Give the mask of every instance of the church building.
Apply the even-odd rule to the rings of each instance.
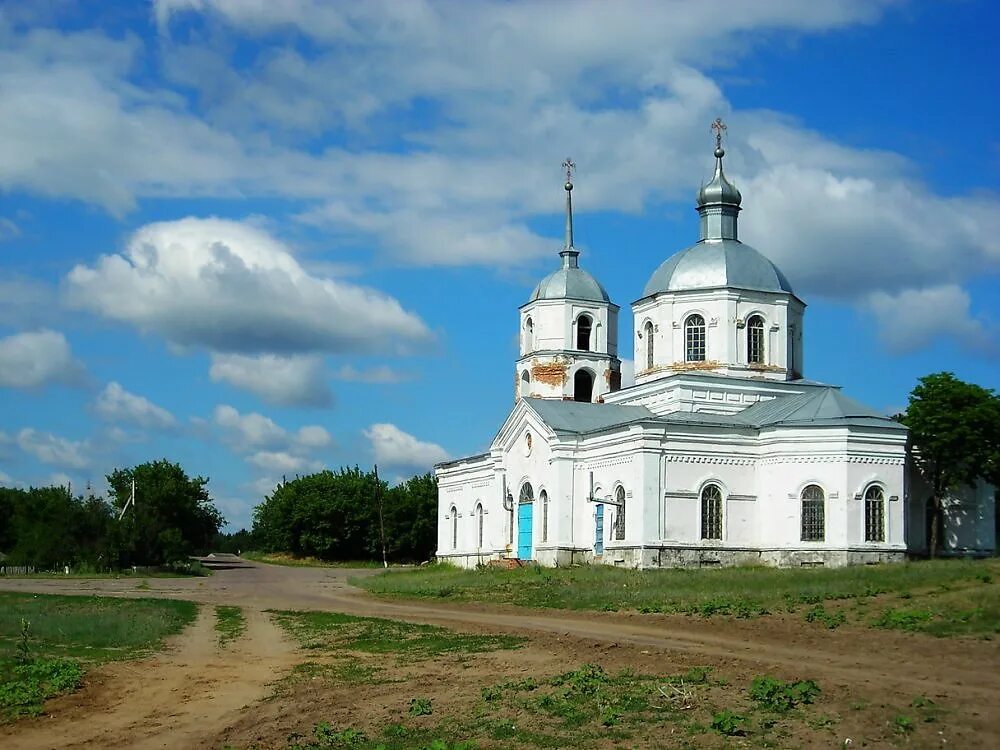
[[[803,318],[806,305],[780,270],[762,253],[739,240],[738,219],[743,196],[723,172],[722,121],[716,120],[715,176],[698,191],[699,239],[655,268],[633,309],[634,329],[630,332],[636,383],[622,389],[617,306],[600,283],[580,265],[573,238],[572,162],[567,160],[565,241],[558,268],[539,283],[519,311],[520,355],[515,365],[516,403],[486,453],[439,464],[438,559],[466,567],[512,557],[551,566],[593,562],[642,568],[753,563],[780,565],[840,565],[900,560],[925,548],[925,500],[912,497],[917,480],[907,459],[907,428],[844,394],[840,388],[803,378]],[[956,551],[992,545],[993,506],[983,512],[948,541]],[[981,527],[990,529],[990,542],[979,538]]]

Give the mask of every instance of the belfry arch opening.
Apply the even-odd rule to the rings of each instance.
[[[578,402],[591,402],[593,393],[594,377],[590,370],[582,369],[576,372],[574,376],[574,400]]]
[[[593,322],[589,315],[583,314],[577,319],[577,349],[583,351],[590,351],[591,347],[591,342]]]

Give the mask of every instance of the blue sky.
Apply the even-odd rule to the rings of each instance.
[[[2,3],[0,16],[0,483],[16,486],[57,482],[103,489],[104,475],[118,467],[164,456],[205,477],[232,526],[248,524],[250,510],[281,477],[339,465],[379,463],[383,475],[401,479],[443,459],[483,450],[511,406],[518,307],[557,260],[562,228],[562,160],[576,160],[576,238],[582,261],[623,308],[620,336],[629,341],[630,305],[660,262],[697,239],[693,193],[712,168],[710,122],[718,115],[727,121],[727,172],[744,192],[741,237],[778,263],[807,304],[805,373],[886,411],[901,407],[918,376],[943,369],[988,387],[1000,387],[1000,157],[995,2],[880,2],[869,0],[650,3],[478,2],[255,3],[233,0],[158,0],[152,3]]]

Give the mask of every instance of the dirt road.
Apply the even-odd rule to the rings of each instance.
[[[0,580],[0,589],[55,593],[174,597],[210,604],[231,604],[243,607],[250,623],[248,634],[221,651],[211,629],[211,608],[205,607],[197,623],[171,644],[169,651],[147,662],[114,665],[100,673],[101,682],[53,705],[53,718],[0,730],[0,746],[13,739],[17,748],[78,747],[201,747],[269,693],[268,684],[284,675],[296,661],[295,652],[263,612],[268,609],[314,609],[393,618],[479,631],[528,633],[540,647],[576,660],[598,648],[653,655],[665,662],[701,662],[742,674],[769,672],[793,676],[804,674],[851,695],[909,698],[921,694],[962,706],[970,721],[990,736],[1000,698],[1000,644],[996,641],[934,639],[916,634],[848,628],[832,630],[804,626],[798,621],[770,617],[747,621],[703,620],[668,616],[528,610],[506,607],[436,605],[432,603],[376,600],[346,582],[348,577],[376,573],[328,568],[297,568],[235,562],[206,578],[147,580],[149,590],[137,590],[138,580]]]

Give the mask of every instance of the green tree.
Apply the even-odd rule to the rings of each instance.
[[[1000,399],[992,390],[962,381],[949,372],[929,374],[921,379],[910,395],[907,409],[900,419],[909,428],[914,462],[931,488],[929,553],[934,556],[940,548],[942,535],[943,503],[948,494],[963,485],[973,485],[982,480],[996,485],[1000,475]]]
[[[438,499],[437,480],[432,473],[412,477],[412,478],[388,491],[385,501],[385,522],[388,553],[391,559],[399,561],[427,561],[435,551],[437,540],[437,505]]]
[[[225,520],[214,505],[206,486],[209,479],[200,477],[189,478],[181,466],[164,459],[145,463],[129,469],[119,469],[107,476],[115,507],[120,514],[131,497],[133,479],[135,483],[135,505],[126,511],[119,525],[121,564],[174,564],[193,552],[207,550]]]

